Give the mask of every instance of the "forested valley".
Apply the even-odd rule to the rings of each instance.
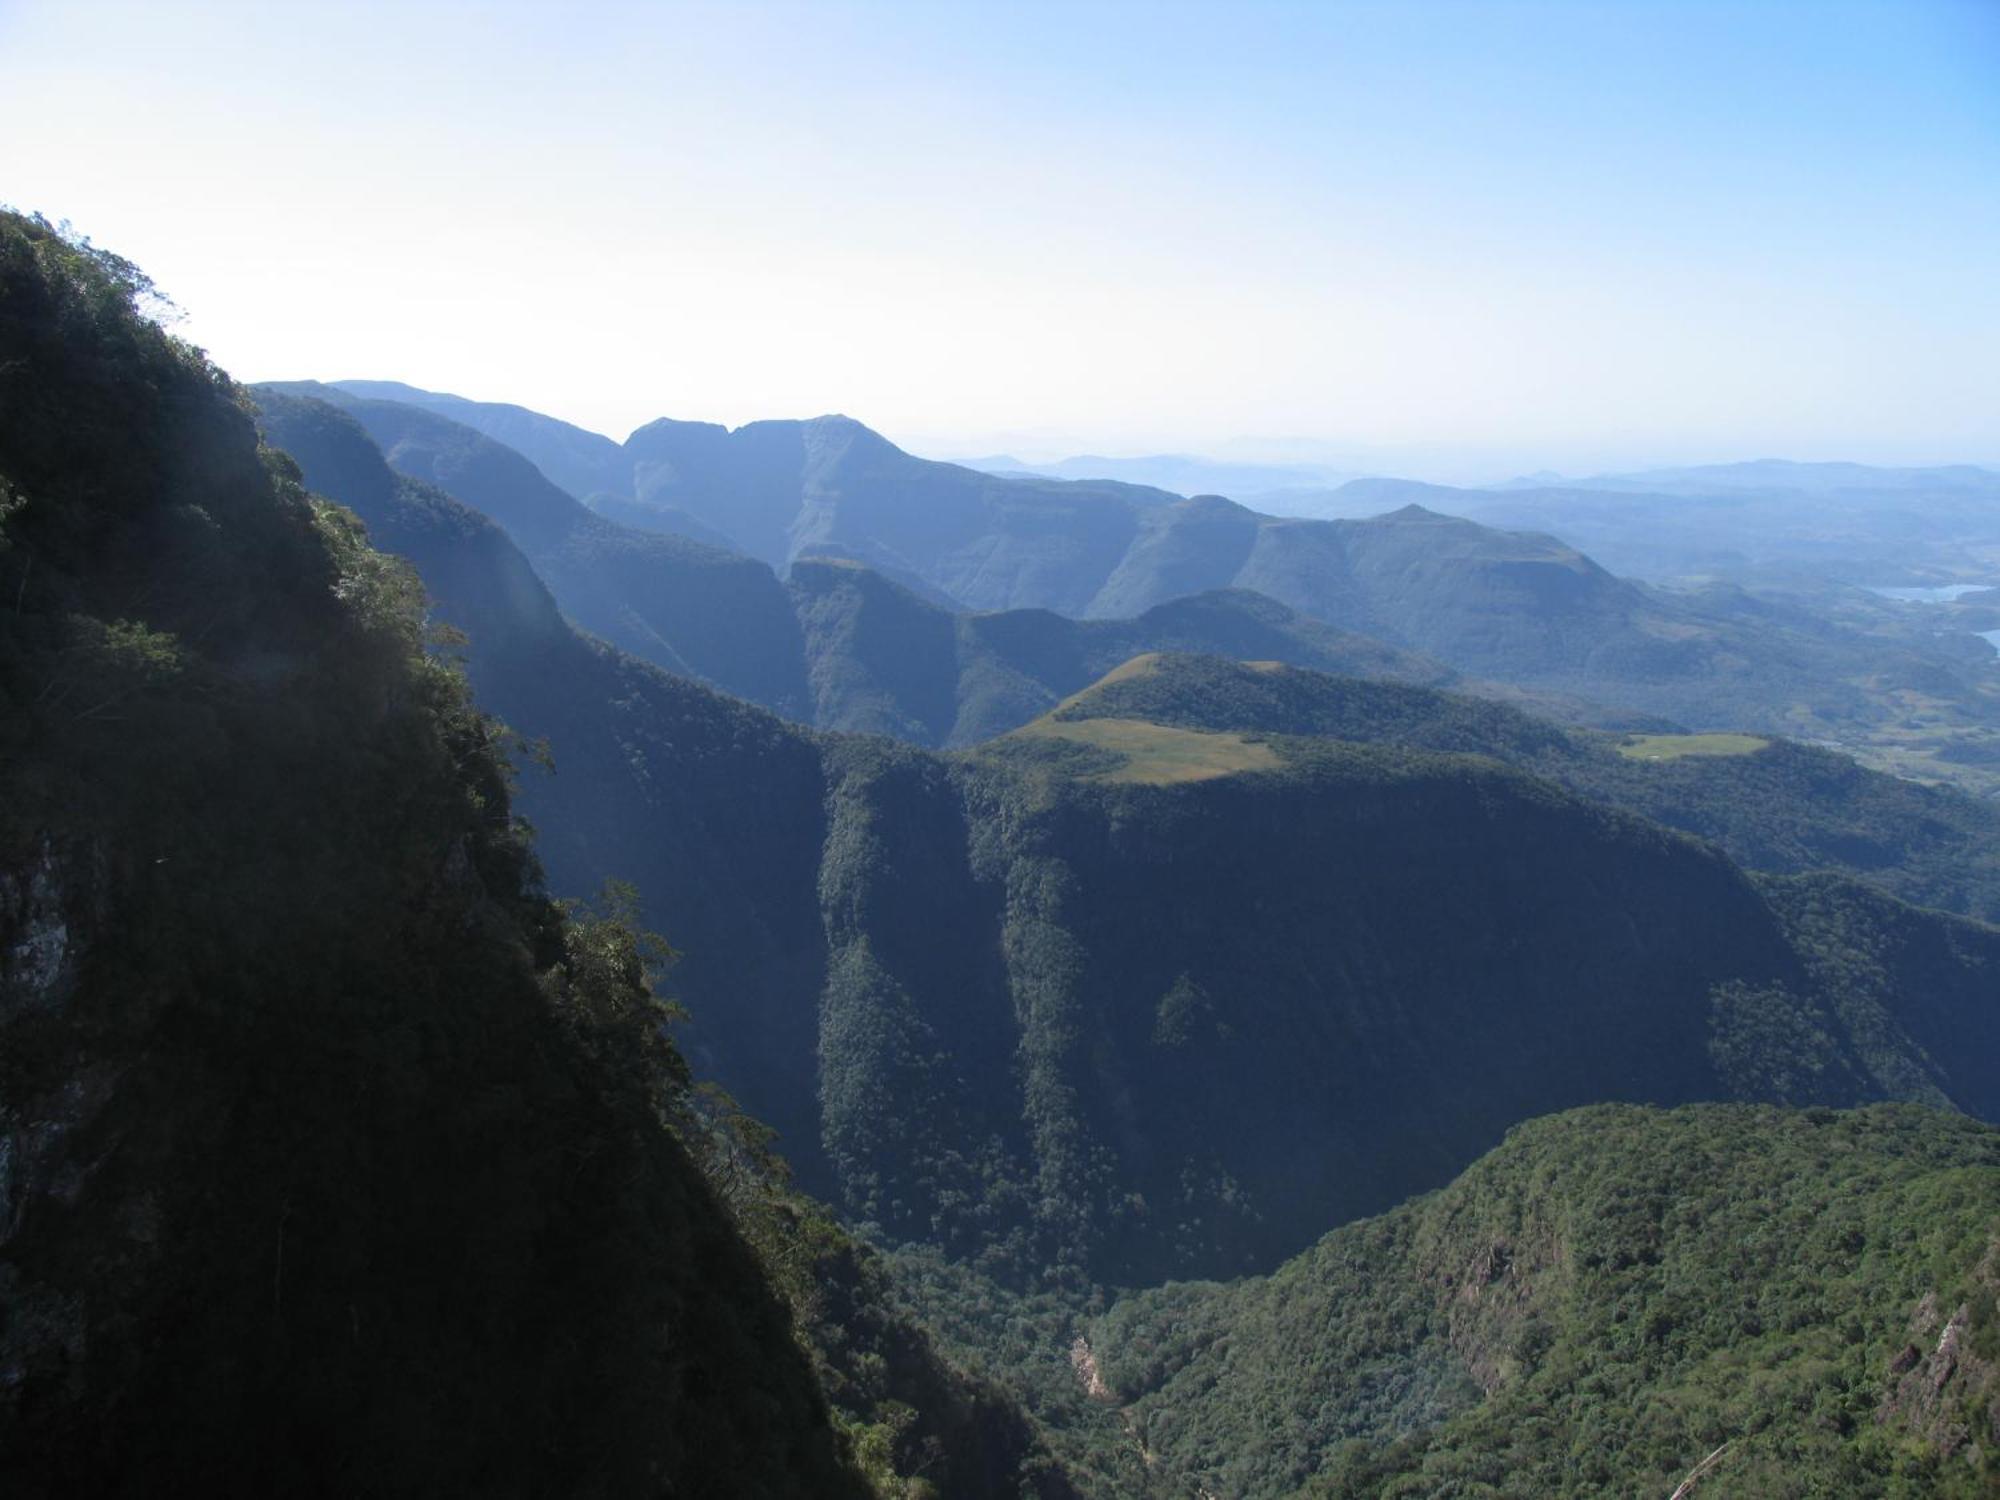
[[[2000,723],[2000,676],[1903,625],[1620,578],[1564,541],[1408,507],[1360,520],[1303,520],[1114,481],[993,473],[911,457],[852,420],[644,426],[623,445],[538,415],[381,382],[241,384],[162,326],[143,270],[33,215],[0,215],[0,1475],[10,1493],[1184,1497],[1608,1495],[1967,1495],[2000,1484],[2000,823],[1977,775],[1893,775],[1898,704],[1920,689],[1960,741]]]

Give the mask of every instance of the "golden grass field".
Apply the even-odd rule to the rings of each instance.
[[[1620,755],[1639,760],[1669,760],[1699,756],[1729,756],[1749,754],[1766,748],[1771,741],[1762,737],[1736,733],[1707,733],[1679,735],[1632,735],[1619,746]]]
[[[1093,779],[1150,785],[1166,785],[1211,779],[1241,772],[1278,769],[1283,763],[1269,746],[1232,733],[1186,730],[1133,719],[1103,718],[1068,721],[1058,715],[1108,685],[1157,671],[1160,653],[1143,653],[1125,662],[1010,737],[1058,739],[1084,744],[1122,756],[1124,764]],[[1278,663],[1256,663],[1260,670],[1276,670]]]
[[[1120,755],[1124,762],[1119,768],[1101,773],[1097,780],[1163,785],[1204,780],[1242,772],[1279,769],[1283,762],[1269,746],[1234,734],[1194,731],[1123,719],[1065,721],[1043,718],[1014,732],[1019,737],[1053,738],[1082,743]]]

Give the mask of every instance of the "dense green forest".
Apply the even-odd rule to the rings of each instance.
[[[1266,1279],[1175,1284],[1129,1297],[1082,1327],[1092,1367],[1137,1444],[1187,1490],[1244,1497],[1460,1497],[1666,1495],[1713,1455],[1695,1492],[1714,1497],[1986,1496],[2000,1480],[2000,1131],[1947,1115],[1887,1105],[1852,1113],[1697,1106],[1671,1112],[1605,1105],[1527,1124],[1443,1191],[1334,1233]]]

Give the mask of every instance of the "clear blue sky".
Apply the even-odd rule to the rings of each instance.
[[[243,378],[372,375],[533,405],[615,434],[658,414],[729,421],[845,410],[920,451],[1338,451],[1400,456],[1411,472],[1464,462],[1566,468],[1770,455],[2000,462],[2000,0],[1781,3],[1015,4],[608,5],[0,3],[0,200],[62,218],[147,267],[188,313],[183,331]]]

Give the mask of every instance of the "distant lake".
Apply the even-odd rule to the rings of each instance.
[[[1951,602],[1963,595],[1993,588],[1997,585],[1986,583],[1972,583],[1918,587],[1869,587],[1869,591],[1883,597],[1898,601],[1931,603]]]

